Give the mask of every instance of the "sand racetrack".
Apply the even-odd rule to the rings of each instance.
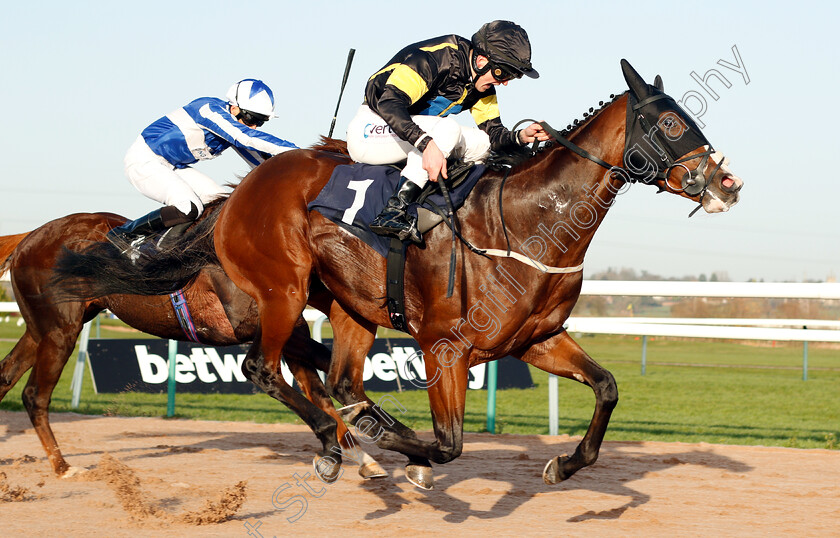
[[[335,484],[325,485],[312,476],[312,458],[319,443],[305,426],[297,425],[102,417],[58,413],[52,417],[53,428],[69,464],[94,469],[72,479],[55,478],[25,413],[0,411],[0,533],[4,536],[188,536],[379,535],[450,533],[458,534],[619,536],[636,535],[836,535],[840,526],[840,451],[650,442],[606,442],[598,462],[557,486],[545,486],[540,475],[548,458],[573,450],[577,440],[567,437],[467,434],[463,456],[451,463],[436,466],[436,489],[427,493],[412,486],[403,475],[404,458],[372,447],[369,451],[388,470],[390,478],[363,482],[351,461],[345,461],[344,473]],[[295,483],[308,472],[311,494]],[[303,510],[303,498],[308,506],[295,522],[287,521]]]

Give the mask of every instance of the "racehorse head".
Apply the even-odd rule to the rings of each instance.
[[[728,168],[728,160],[710,144],[692,118],[687,115],[671,97],[664,93],[662,80],[658,75],[653,85],[647,84],[639,74],[627,61],[622,59],[621,64],[624,76],[629,88],[627,108],[627,126],[624,156],[625,173],[629,175],[629,181],[657,185],[661,191],[667,190],[700,203],[707,213],[725,212],[738,202],[743,181]]]

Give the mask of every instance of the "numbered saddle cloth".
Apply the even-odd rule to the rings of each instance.
[[[392,194],[396,191],[400,178],[400,170],[389,166],[371,165],[358,163],[351,165],[340,165],[336,167],[330,179],[314,201],[309,204],[308,209],[316,211],[362,240],[384,257],[387,255],[390,238],[377,235],[369,230],[369,224],[381,211]],[[453,205],[456,209],[462,206],[467,196],[483,173],[486,168],[482,165],[476,165],[469,172],[466,178],[449,191]],[[416,217],[420,206],[434,212],[436,207],[445,209],[446,205],[443,195],[439,192],[427,196],[421,205],[413,204],[409,207],[409,213]],[[421,232],[425,231],[428,227],[421,226]]]

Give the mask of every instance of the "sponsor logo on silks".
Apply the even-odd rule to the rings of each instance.
[[[374,124],[370,123],[365,126],[363,132],[364,138],[377,137],[392,137],[396,135],[390,126],[386,125]]]

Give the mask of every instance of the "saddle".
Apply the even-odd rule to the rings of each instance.
[[[396,189],[400,178],[400,168],[393,166],[377,166],[358,163],[350,165],[340,165],[336,167],[331,178],[318,195],[307,207],[318,212],[363,241],[383,257],[387,257],[390,239],[370,232],[369,225],[380,212]],[[442,222],[447,203],[437,184],[430,182],[421,194],[417,203],[410,205],[408,213],[418,218],[421,232],[427,231]],[[451,164],[446,188],[454,209],[460,207],[485,170],[486,166],[459,162]]]
[[[308,209],[317,211],[336,224],[362,240],[386,259],[386,276],[387,304],[393,328],[408,332],[404,313],[404,287],[405,253],[408,245],[398,239],[379,236],[369,230],[368,225],[384,207],[387,200],[397,188],[401,168],[399,164],[384,166],[358,164],[337,166],[331,178],[314,201],[309,204]],[[408,212],[417,217],[419,231],[424,234],[447,219],[453,231],[453,257],[455,236],[460,237],[454,218],[455,211],[463,205],[467,196],[488,167],[498,170],[508,170],[533,156],[536,148],[518,147],[503,153],[492,154],[486,164],[476,165],[459,161],[449,161],[447,169],[448,180],[441,182],[428,182],[417,202],[409,207]],[[447,296],[452,295],[454,259],[451,266]]]

